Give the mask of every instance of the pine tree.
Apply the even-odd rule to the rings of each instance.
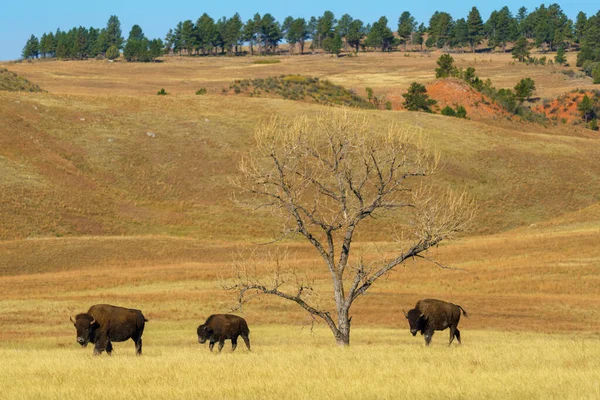
[[[416,28],[417,24],[414,17],[408,11],[404,11],[399,18],[398,25],[398,30],[397,32],[404,44],[404,50],[407,51],[407,45],[410,41],[413,32]]]
[[[576,43],[581,43],[581,41],[584,35],[587,24],[587,17],[585,13],[580,11],[577,15],[576,20],[576,22],[574,28],[574,39]]]
[[[586,123],[590,120],[596,117],[596,115],[591,98],[587,96],[587,93],[583,98],[582,100],[577,107],[580,112],[582,117]]]
[[[114,45],[119,49],[123,48],[124,39],[122,35],[121,27],[119,19],[115,14],[109,17],[106,28],[107,40],[107,44],[109,47]]]
[[[34,35],[32,34],[22,51],[22,57],[26,59],[33,58],[37,58],[39,54],[39,42],[38,38]]]
[[[471,49],[474,54],[476,46],[482,41],[484,30],[483,22],[480,14],[477,8],[473,7],[469,13],[467,19],[467,38],[471,46]]]
[[[356,52],[358,53],[361,41],[365,35],[364,30],[364,26],[362,21],[358,19],[354,19],[350,25],[346,39],[349,46],[354,47]]]
[[[524,78],[514,87],[515,91],[515,95],[520,102],[522,103],[525,99],[529,100],[529,98],[535,89],[535,83],[533,79],[529,78]]]
[[[530,53],[528,49],[529,45],[528,40],[524,37],[520,37],[515,43],[515,44],[512,51],[512,57],[518,59],[519,62],[523,62],[529,57]]]
[[[562,46],[560,46],[557,51],[557,53],[555,57],[555,63],[562,66],[562,65],[566,64],[567,60],[565,53],[564,47]]]
[[[430,107],[437,103],[434,99],[429,99],[425,86],[416,82],[413,82],[406,93],[402,95],[405,99],[404,106],[407,110],[412,111],[417,111],[422,110],[428,112],[432,112]]]

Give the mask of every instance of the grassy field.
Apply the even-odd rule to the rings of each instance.
[[[429,250],[428,257],[460,270],[441,269],[429,262],[410,260],[377,284],[353,305],[351,347],[337,348],[330,332],[320,323],[311,334],[309,317],[297,305],[266,296],[244,306],[243,315],[250,325],[253,351],[249,354],[241,344],[235,354],[214,355],[196,342],[195,327],[213,313],[231,311],[236,297],[221,287],[231,276],[232,263],[241,257],[264,273],[272,264],[252,248],[275,237],[279,222],[267,214],[242,212],[231,200],[232,188],[228,180],[237,173],[237,161],[253,147],[253,127],[274,113],[285,119],[322,112],[323,106],[272,98],[252,98],[221,93],[234,80],[288,74],[314,75],[363,94],[367,86],[395,101],[414,79],[424,83],[433,79],[436,56],[395,53],[336,58],[322,56],[278,57],[279,63],[254,63],[258,58],[167,58],[163,63],[44,62],[3,65],[48,91],[44,93],[0,92],[0,383],[3,398],[189,398],[203,396],[227,398],[570,398],[599,399],[600,307],[600,142],[598,134],[578,127],[546,126],[496,116],[468,121],[405,111],[350,110],[369,118],[372,129],[385,129],[392,123],[419,127],[442,154],[443,167],[432,183],[465,190],[477,201],[479,210],[473,229],[461,239]],[[101,302],[142,309],[149,320],[144,337],[144,356],[136,359],[132,343],[116,343],[114,357],[92,358],[92,348],[79,349],[69,317]],[[535,78],[540,98],[551,98],[579,87],[591,88],[591,79],[563,74],[560,67],[512,65],[510,55],[454,55],[459,67],[474,66],[482,79],[491,78],[497,87],[512,87],[524,76]],[[429,349],[421,337],[412,338],[402,313],[423,298],[440,298],[462,305],[470,315],[459,322],[464,345],[447,348],[448,332],[437,332]],[[328,273],[313,250],[300,241],[285,242],[292,266],[314,280],[321,295],[310,300],[326,309],[332,304]],[[355,256],[373,262],[397,251],[388,219],[369,219],[353,247]],[[193,94],[203,86],[209,90],[204,96]],[[162,86],[170,95],[156,96]]]
[[[177,323],[164,324],[149,322],[145,336],[145,349],[142,357],[135,357],[132,342],[116,344],[113,356],[92,357],[90,348],[81,349],[73,340],[66,344],[53,338],[27,345],[0,345],[2,364],[0,378],[4,398],[89,399],[144,398],[150,399],[215,397],[231,399],[300,398],[323,399],[385,399],[408,398],[431,399],[543,399],[597,399],[600,394],[599,368],[600,336],[585,334],[575,336],[487,331],[469,331],[464,333],[463,345],[448,347],[446,333],[435,336],[431,346],[426,348],[421,337],[412,337],[407,329],[356,329],[353,334],[356,344],[348,348],[332,348],[329,333],[320,328],[312,332],[292,326],[261,326],[251,331],[252,353],[240,347],[232,354],[227,343],[221,355],[211,354],[206,346],[195,342],[193,326]]]

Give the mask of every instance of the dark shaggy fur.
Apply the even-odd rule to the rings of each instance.
[[[119,342],[131,339],[134,341],[136,348],[136,354],[141,356],[142,350],[142,335],[144,330],[146,319],[140,310],[126,308],[103,304],[91,306],[87,313],[82,313],[71,319],[77,330],[77,341],[83,348],[90,342],[95,344],[94,351],[94,355],[100,355],[105,350],[110,355],[113,349],[112,342]]]
[[[239,316],[227,314],[214,314],[209,317],[206,322],[197,328],[198,342],[202,344],[208,340],[211,353],[215,343],[219,342],[218,351],[221,352],[225,340],[230,339],[232,343],[232,351],[236,350],[238,336],[242,337],[249,351],[250,350],[249,329],[245,320]]]
[[[464,316],[469,316],[461,306],[439,300],[431,299],[425,299],[417,302],[416,306],[407,313],[404,313],[409,322],[411,332],[414,337],[418,331],[425,337],[426,346],[430,344],[433,334],[435,330],[444,330],[450,327],[450,333],[449,346],[455,337],[461,344],[460,332],[457,328],[460,319],[461,309]]]

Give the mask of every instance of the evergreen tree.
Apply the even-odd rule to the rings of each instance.
[[[526,38],[524,37],[520,37],[515,43],[515,44],[512,51],[512,57],[518,59],[519,62],[523,62],[529,57],[530,53],[528,49],[529,48],[529,44]]]
[[[237,52],[238,45],[242,39],[242,33],[243,23],[239,14],[237,12],[234,16],[227,20],[223,37],[224,44],[227,49],[229,54],[234,56]]]
[[[362,21],[358,19],[354,19],[350,25],[346,38],[348,45],[355,48],[355,51],[358,52],[361,41],[365,35],[364,30],[364,26]]]
[[[332,54],[339,55],[341,51],[343,44],[341,37],[341,35],[337,31],[332,39],[329,37],[324,40],[323,45],[323,49],[327,52]]]
[[[203,55],[209,54],[216,45],[218,36],[218,32],[217,27],[213,18],[206,13],[205,13],[196,21],[195,36],[195,42],[191,48],[199,48]]]
[[[428,112],[432,112],[430,107],[437,103],[434,99],[429,99],[429,95],[425,94],[427,93],[425,86],[416,82],[413,82],[406,93],[402,95],[405,99],[404,106],[407,110],[412,111],[417,111],[422,110]]]
[[[39,50],[40,52],[39,46],[40,46],[38,38],[34,35],[32,34],[22,51],[22,57],[25,59],[33,58],[37,58],[39,55]]]
[[[473,53],[475,52],[475,48],[481,41],[483,37],[484,32],[484,28],[482,19],[480,14],[477,8],[473,7],[469,13],[467,19],[467,38],[470,45]]]
[[[71,53],[74,58],[81,60],[87,57],[87,53],[86,51],[88,46],[87,37],[87,29],[83,27],[80,27],[75,30],[75,35],[73,43],[72,51]]]
[[[148,48],[148,41],[143,33],[142,28],[138,25],[133,25],[129,34],[128,39],[123,50],[123,54],[124,58],[128,61],[149,61]]]
[[[420,47],[421,51],[423,51],[424,35],[426,31],[425,25],[422,22],[413,36],[413,44],[421,46]]]
[[[52,41],[48,34],[44,33],[43,33],[40,39],[39,44],[39,52],[42,58],[46,58],[50,52],[50,49],[52,45]]]
[[[267,13],[263,17],[261,21],[260,30],[264,45],[265,51],[270,50],[274,53],[279,43],[282,39],[281,29],[279,24],[271,14]]]
[[[591,61],[600,62],[600,11],[595,15],[590,17],[581,40],[581,49],[577,58],[577,66],[582,66],[585,61]]]
[[[451,40],[450,44],[454,47],[463,47],[469,42],[468,37],[468,25],[464,18],[460,18],[455,23],[451,32]]]
[[[194,23],[190,20],[184,20],[181,26],[180,35],[180,45],[181,49],[186,51],[188,55],[193,55],[198,45],[198,40]]]
[[[576,43],[581,43],[581,41],[584,35],[587,24],[587,17],[585,13],[583,12],[579,12],[576,18],[576,22],[574,28],[574,39]]]
[[[100,53],[97,49],[97,44],[100,34],[100,30],[92,27],[87,30],[87,43],[85,51],[87,57],[92,58],[97,57]]]
[[[165,46],[163,42],[160,38],[158,38],[149,41],[148,50],[148,55],[151,61],[153,61],[157,58],[163,55],[164,48]]]
[[[392,32],[387,25],[388,21],[386,17],[382,16],[378,21],[373,24],[365,40],[365,45],[375,48],[381,48],[381,51],[387,51],[391,50],[391,47],[395,45],[393,33]]]
[[[404,44],[404,50],[407,51],[407,45],[411,40],[412,33],[413,33],[417,26],[416,20],[408,11],[404,11],[399,18],[398,23],[398,30],[397,32],[399,36]]]
[[[353,19],[349,14],[344,14],[338,21],[336,29],[336,32],[339,33],[344,42],[344,46],[347,51],[347,49],[349,44],[347,38]]]
[[[590,120],[596,117],[596,115],[591,98],[586,94],[583,98],[582,100],[577,107],[580,112],[582,117],[586,123]]]
[[[94,49],[93,52],[100,55],[105,55],[109,47],[110,47],[108,43],[108,33],[106,29],[107,28],[104,28],[100,30],[98,37],[94,45]]]
[[[167,54],[171,54],[174,49],[175,39],[175,35],[173,31],[173,29],[169,29],[165,37],[164,44],[164,49]]]
[[[502,47],[502,51],[505,52],[507,42],[517,39],[518,33],[517,21],[513,18],[511,13],[506,5],[499,11],[493,11],[486,23],[486,28],[488,36],[488,41],[491,46],[495,47],[499,46]]]
[[[255,26],[254,19],[249,19],[244,25],[242,31],[242,40],[248,43],[250,48],[251,55],[254,55],[254,46],[257,42],[257,27]]]
[[[289,28],[286,34],[286,39],[292,48],[298,43],[300,46],[300,54],[304,53],[304,45],[309,36],[307,24],[304,18],[298,18],[292,20],[290,24]]]
[[[70,52],[71,46],[69,46],[69,35],[65,32],[57,31],[57,34],[55,36],[57,40],[56,57],[60,59],[64,59],[70,57]]]
[[[535,88],[535,83],[533,79],[529,78],[524,78],[514,87],[515,91],[515,95],[518,100],[522,103],[526,98],[528,101]]]
[[[565,53],[564,47],[562,46],[560,46],[557,51],[557,53],[555,57],[555,62],[556,64],[561,66],[565,64],[566,64],[567,60]]]
[[[440,12],[436,11],[430,19],[428,31],[429,37],[426,44],[429,48],[434,46],[438,48],[448,47],[450,44],[451,35],[454,23],[450,14],[446,12]]]
[[[122,35],[121,27],[120,22],[118,17],[114,15],[109,17],[106,28],[107,40],[107,44],[109,47],[113,45],[120,49],[123,47],[124,39]]]
[[[321,48],[324,40],[329,37],[329,38],[333,38],[334,34],[334,26],[336,22],[334,15],[331,11],[325,11],[323,15],[317,19],[316,32],[316,37],[317,41],[316,46],[317,48]]]
[[[435,69],[436,74],[436,78],[444,78],[448,77],[455,76],[457,71],[453,64],[454,60],[452,56],[448,54],[442,54],[437,61],[438,68]]]

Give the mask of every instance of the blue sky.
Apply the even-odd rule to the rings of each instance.
[[[390,28],[396,30],[399,15],[404,11],[409,11],[418,21],[426,24],[434,11],[447,11],[455,18],[465,17],[472,6],[477,6],[485,21],[493,9],[498,9],[506,5],[514,14],[522,5],[531,11],[540,5],[542,1],[510,0],[502,2],[478,1],[462,2],[453,2],[436,0],[409,2],[381,0],[373,2],[367,1],[338,0],[322,1],[311,0],[295,1],[241,1],[237,0],[221,1],[128,1],[106,0],[90,1],[72,0],[64,1],[30,0],[24,3],[13,0],[3,0],[0,9],[0,60],[7,60],[19,58],[24,44],[32,33],[39,37],[43,33],[59,29],[67,30],[75,26],[80,26],[100,28],[105,26],[110,15],[118,15],[125,38],[133,24],[139,24],[148,38],[164,37],[169,28],[173,28],[179,21],[190,19],[194,21],[205,12],[215,19],[225,16],[229,17],[238,11],[245,22],[257,12],[262,14],[269,12],[281,23],[286,16],[303,17],[318,16],[328,9],[338,17],[346,13],[369,24],[384,15],[388,18]],[[557,1],[570,19],[574,19],[579,11],[584,11],[589,16],[599,11],[600,4],[599,0]],[[548,5],[556,1],[544,3]]]

